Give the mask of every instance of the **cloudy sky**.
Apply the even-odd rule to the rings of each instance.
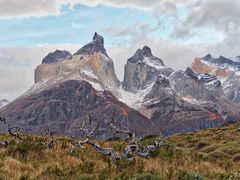
[[[34,77],[34,69],[40,63],[42,59],[47,53],[56,49],[64,49],[74,52],[82,46],[90,41],[95,31],[104,36],[105,40],[105,45],[109,55],[114,61],[118,77],[122,80],[123,72],[123,68],[126,61],[137,49],[145,45],[150,46],[154,54],[163,59],[164,63],[176,70],[183,69],[190,65],[195,57],[201,57],[209,53],[215,56],[223,55],[227,57],[234,57],[240,54],[240,0],[127,0],[0,0],[0,98],[7,98],[12,100],[20,95],[32,86]]]

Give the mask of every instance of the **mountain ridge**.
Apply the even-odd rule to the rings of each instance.
[[[32,88],[20,97],[5,107],[0,109],[0,113],[9,118],[11,123],[15,123],[29,131],[37,133],[44,127],[51,129],[57,133],[63,133],[79,135],[73,128],[84,122],[89,112],[95,116],[95,124],[104,123],[104,120],[110,118],[109,113],[117,112],[116,118],[128,129],[136,132],[138,136],[163,133],[167,135],[197,130],[219,126],[240,119],[239,111],[240,107],[226,98],[221,88],[222,87],[217,75],[203,74],[194,72],[194,68],[187,68],[185,72],[181,71],[176,71],[164,65],[162,59],[154,56],[148,46],[138,49],[127,61],[124,72],[124,79],[121,83],[116,76],[113,61],[108,55],[104,45],[104,38],[100,35],[95,33],[91,42],[81,48],[71,56],[65,51],[56,51],[47,55],[44,59],[50,56],[50,60],[36,67],[35,72],[35,82]],[[102,131],[95,134],[95,136],[103,139],[111,136],[111,130],[103,124]],[[61,58],[66,55],[66,58]]]

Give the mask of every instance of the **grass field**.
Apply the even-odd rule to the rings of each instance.
[[[45,140],[43,137],[31,136],[26,140],[17,142],[11,141],[8,148],[0,148],[0,179],[68,179],[134,179],[141,180],[162,179],[166,180],[183,179],[189,180],[216,179],[240,179],[240,123],[236,123],[231,125],[213,129],[172,136],[168,138],[169,142],[175,146],[162,148],[158,151],[153,153],[149,159],[143,159],[136,156],[136,160],[132,162],[123,159],[113,163],[109,158],[98,153],[91,147],[86,145],[84,150],[76,147],[71,150],[70,138],[62,137],[57,137],[57,145],[50,149],[45,149],[42,145],[35,143]],[[119,140],[103,141],[97,142],[104,147],[113,147],[117,152],[122,152],[126,142]],[[154,142],[154,137],[149,136],[139,143],[148,144]],[[9,139],[10,137],[6,135],[0,135],[0,140]]]

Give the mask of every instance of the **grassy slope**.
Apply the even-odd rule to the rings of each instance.
[[[231,178],[240,179],[240,123],[220,128],[212,129],[169,137],[169,140],[175,147],[162,148],[159,152],[152,154],[151,159],[144,159],[138,158],[132,163],[122,160],[114,164],[107,158],[95,152],[90,146],[83,150],[75,148],[71,154],[67,138],[63,138],[62,142],[59,139],[57,147],[47,150],[33,142],[39,141],[40,137],[36,137],[32,136],[28,141],[19,143],[13,143],[6,149],[0,149],[0,179],[91,179],[182,179],[229,179]],[[111,147],[120,152],[124,147],[124,142],[120,141],[107,141],[103,142],[99,142],[102,146]],[[150,137],[145,139],[142,143],[150,143],[154,139]],[[0,135],[0,139],[5,139],[10,137]]]

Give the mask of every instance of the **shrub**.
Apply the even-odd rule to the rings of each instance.
[[[133,166],[135,162],[132,162],[125,159],[121,159],[117,161],[116,160],[116,165],[115,163],[117,171],[122,171],[128,168]]]
[[[77,169],[75,167],[69,166],[63,166],[51,165],[46,168],[46,169],[42,174],[42,175],[47,177],[49,179],[69,179],[75,176],[77,172]]]
[[[236,154],[233,156],[233,161],[236,162],[240,162],[240,153]]]
[[[202,159],[202,158],[206,157],[207,154],[202,152],[198,152],[196,155],[197,157]]]
[[[90,174],[93,173],[95,165],[96,165],[95,162],[91,161],[87,161],[87,159],[84,163],[79,165],[79,167],[82,173]]]
[[[38,158],[44,148],[44,146],[42,144],[33,142],[28,140],[24,140],[17,143],[13,142],[10,143],[8,148],[6,152],[7,155],[10,155],[14,157],[18,157],[21,160],[27,160],[28,156],[30,153],[34,153],[38,154]]]
[[[224,152],[230,155],[234,155],[240,153],[240,148],[232,147],[233,148],[226,149]]]
[[[231,159],[231,156],[223,152],[219,151],[215,151],[211,152],[207,154],[203,157],[205,160],[213,161],[214,162],[219,161],[223,161],[227,159]]]
[[[21,180],[26,180],[30,179],[28,175],[23,175],[18,179]]]
[[[135,175],[133,179],[136,180],[159,180],[164,179],[159,175],[148,173],[142,173],[144,174],[139,174]]]
[[[181,180],[205,180],[203,179],[205,178],[200,175],[196,173],[184,171],[185,170],[180,170],[178,173],[178,178],[176,179]]]
[[[218,147],[215,146],[207,146],[203,148],[202,147],[201,152],[205,153],[209,153],[213,151]]]
[[[97,179],[92,175],[82,175],[78,177],[77,180],[90,180]]]
[[[101,170],[97,173],[99,174],[98,177],[99,180],[104,180],[108,179],[111,173],[110,169],[106,168]]]

